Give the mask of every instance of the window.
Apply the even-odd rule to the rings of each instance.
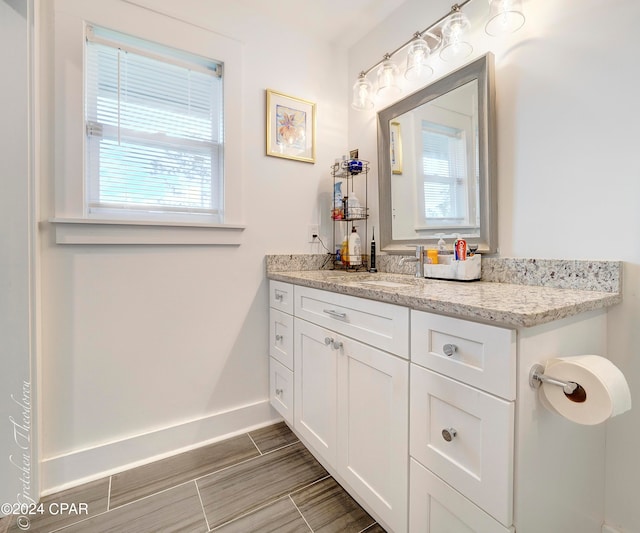
[[[223,223],[224,190],[223,163],[224,145],[222,64],[216,62],[101,28],[88,26],[86,34],[85,75],[85,211],[88,217],[200,221],[216,223]]]
[[[467,163],[467,153],[473,143],[469,143],[466,129],[424,120],[421,127],[422,143],[422,167],[421,194],[423,199],[422,208],[422,216],[427,227],[472,227],[478,223],[474,207],[477,193],[477,179],[472,179],[473,174],[477,173],[477,169],[469,169]]]
[[[423,154],[423,175],[424,213],[425,219],[437,224],[459,224],[465,219],[466,205],[466,160],[464,131],[454,128],[424,121],[422,130]]]

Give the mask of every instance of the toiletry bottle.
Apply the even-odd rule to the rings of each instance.
[[[348,244],[349,262],[350,266],[358,266],[362,264],[361,240],[358,234],[355,226],[354,226],[348,240]]]
[[[347,266],[349,265],[348,246],[348,237],[346,234],[342,243],[340,252],[342,263]]]
[[[342,184],[342,180],[334,183],[334,204],[332,214],[332,218],[335,220],[341,220],[343,217],[343,196],[341,188]]]
[[[461,238],[459,234],[455,234],[455,238],[453,250],[454,252],[454,259],[458,261],[462,261],[466,260],[467,256],[467,248],[466,241]]]
[[[446,243],[443,236],[441,236],[437,243],[438,253],[441,254],[445,254],[447,253],[446,248]]]
[[[360,203],[357,197],[352,193],[348,196],[348,210],[349,216],[353,219],[360,218],[362,212]]]

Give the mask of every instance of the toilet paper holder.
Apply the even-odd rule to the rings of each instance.
[[[579,386],[577,383],[568,381],[559,380],[544,374],[544,366],[540,364],[536,364],[532,366],[529,375],[529,383],[532,388],[539,388],[543,382],[562,387],[566,395],[567,394],[573,394]]]

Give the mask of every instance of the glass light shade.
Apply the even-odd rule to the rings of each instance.
[[[490,0],[490,8],[489,19],[485,26],[485,30],[488,35],[494,36],[503,35],[515,32],[522,27],[525,21],[525,17],[523,13],[522,4],[522,0]]]
[[[398,67],[388,58],[384,60],[377,73],[377,83],[378,87],[377,91],[377,95],[383,98],[396,95],[400,93],[400,89],[398,85],[397,75],[398,73]]]
[[[472,45],[466,41],[465,34],[470,27],[470,21],[464,13],[457,11],[450,15],[446,20],[442,28],[442,33],[444,40],[443,46],[440,52],[440,58],[444,61],[450,62],[460,60],[466,58],[472,53],[473,49]]]
[[[418,37],[409,44],[407,55],[407,62],[405,72],[405,78],[410,81],[417,80],[423,80],[427,78],[433,73],[433,69],[428,65],[427,61],[430,55],[430,51],[429,47],[424,39]]]
[[[374,103],[372,99],[373,87],[372,83],[367,79],[365,74],[363,72],[353,86],[352,107],[357,110],[368,110],[374,108]]]

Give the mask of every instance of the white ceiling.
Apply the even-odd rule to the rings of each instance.
[[[273,24],[282,25],[284,32],[287,24],[296,25],[297,31],[302,27],[307,31],[336,44],[350,46],[362,38],[398,7],[407,0],[273,0],[269,1],[261,0],[234,0],[234,3],[244,6],[247,10],[258,13]]]

